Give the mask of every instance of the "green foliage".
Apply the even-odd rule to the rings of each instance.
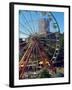
[[[64,34],[60,35],[60,45],[63,46],[64,46],[64,35],[62,35]]]
[[[50,78],[51,76],[47,70],[45,68],[42,73],[41,71],[40,79],[41,78]]]

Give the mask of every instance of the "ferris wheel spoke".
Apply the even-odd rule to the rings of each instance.
[[[28,24],[29,29],[30,27],[31,33],[33,33],[33,30],[31,26],[29,21],[28,20],[23,13],[24,20],[26,21],[26,24]]]
[[[26,45],[24,47],[20,48],[20,50],[22,53],[21,55],[22,56],[23,52],[25,52],[27,50],[28,47],[28,45]],[[20,45],[21,46],[21,45]],[[22,58],[22,57],[21,58]]]
[[[30,11],[30,16],[31,20],[34,33],[35,33],[35,27],[33,22],[32,13]]]
[[[31,35],[24,32],[22,30],[18,31],[22,34],[27,35],[25,36],[29,36]]]
[[[26,30],[31,34],[32,34],[28,28],[26,27],[28,26],[23,25],[25,24],[20,23],[21,26],[26,29],[25,32]]]
[[[35,46],[32,50],[32,54],[33,60],[35,59],[35,55],[34,52]]]
[[[36,55],[36,60],[38,55],[38,50],[36,46],[36,53],[35,57]]]
[[[38,47],[39,53],[41,58],[42,57],[43,58],[42,52],[43,52],[44,55],[45,55],[45,50],[44,50],[44,46],[42,44],[38,43],[37,47]],[[41,51],[42,51],[42,52]]]
[[[47,44],[45,45],[49,48],[51,48],[55,49],[56,47],[55,45],[55,47],[49,44]]]
[[[19,25],[20,25],[24,28],[31,34],[32,34],[31,29],[25,20],[21,19]],[[24,21],[21,21],[22,20]]]

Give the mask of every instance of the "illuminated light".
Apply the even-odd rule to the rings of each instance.
[[[40,62],[39,63],[39,64],[43,64],[43,61],[42,61]]]
[[[36,74],[36,72],[33,73]]]
[[[22,67],[24,67],[23,63],[21,66]]]

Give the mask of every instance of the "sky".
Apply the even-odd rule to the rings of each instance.
[[[55,17],[59,25],[60,29],[61,34],[63,31],[64,33],[64,13],[62,12],[54,12],[53,14]]]
[[[38,11],[30,11],[20,10],[19,13],[19,30],[20,34],[19,32],[20,38],[26,38],[30,35],[36,33],[40,32],[39,31],[39,20],[43,18],[47,18],[48,20],[48,14],[42,14],[42,12]],[[53,33],[54,29],[56,31],[53,27],[53,23],[55,23],[57,20],[58,26],[59,24],[60,32],[63,33],[64,31],[64,13],[62,12],[51,12],[55,18],[55,19],[51,16],[52,20],[50,23],[50,29]],[[56,21],[54,20],[56,19]],[[58,30],[58,29],[57,28],[57,30]]]

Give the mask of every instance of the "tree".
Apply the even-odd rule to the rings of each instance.
[[[41,73],[40,78],[50,78],[51,76],[47,70],[45,68]]]

